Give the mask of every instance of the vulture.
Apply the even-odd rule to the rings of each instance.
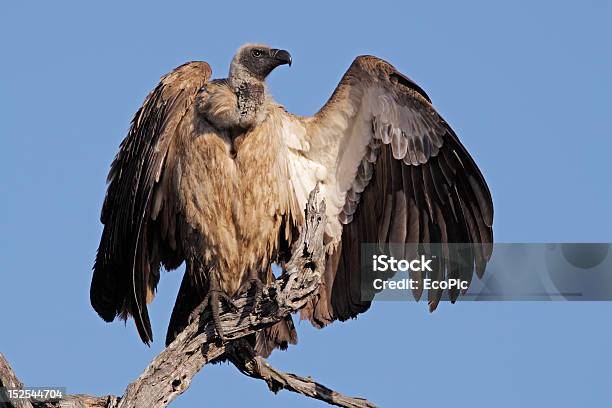
[[[186,327],[190,313],[204,301],[210,307],[218,337],[223,338],[218,316],[220,302],[230,303],[236,294],[264,286],[274,279],[271,265],[287,261],[292,243],[296,240],[305,221],[304,210],[310,191],[317,185],[326,204],[327,223],[324,234],[326,256],[321,285],[316,296],[299,313],[319,329],[335,320],[345,321],[367,310],[371,303],[360,297],[360,256],[362,243],[492,243],[493,206],[491,196],[483,175],[448,123],[442,118],[423,89],[384,60],[369,55],[355,58],[326,104],[312,117],[293,115],[270,97],[265,79],[277,66],[293,63],[289,52],[255,43],[241,46],[231,61],[228,78],[211,79],[212,70],[206,62],[187,62],[161,78],[136,114],[112,164],[101,215],[104,226],[93,270],[90,298],[94,310],[107,322],[132,316],[142,341],[147,344],[154,340],[147,305],[153,300],[161,269],[172,270],[187,264],[167,331],[167,345]],[[257,333],[251,340],[258,354],[267,356],[274,348],[284,349],[298,340],[291,316]],[[491,255],[491,245],[480,245],[471,254],[469,265],[461,270],[446,268],[447,277],[481,275]],[[432,311],[440,300],[440,292],[428,291],[428,304]],[[449,293],[453,302],[459,293]]]

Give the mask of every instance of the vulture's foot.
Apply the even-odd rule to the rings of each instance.
[[[240,294],[247,293],[253,289],[255,290],[254,295],[254,301],[251,313],[255,311],[259,305],[263,297],[263,293],[264,285],[262,281],[257,277],[252,278],[248,278],[240,287],[237,292],[236,296],[239,296]]]
[[[220,341],[225,341],[223,330],[221,325],[220,316],[219,306],[221,302],[225,302],[226,305],[234,312],[238,312],[238,307],[231,297],[230,297],[222,291],[217,289],[211,289],[207,294],[204,299],[203,303],[210,307],[211,312],[214,326],[217,335]]]

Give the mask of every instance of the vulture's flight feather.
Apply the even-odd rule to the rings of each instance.
[[[373,56],[357,57],[324,107],[312,117],[293,116],[269,97],[264,79],[277,66],[291,63],[290,53],[260,45],[245,45],[233,58],[228,79],[210,80],[211,68],[204,62],[186,63],[164,77],[137,113],[110,170],[108,189],[102,212],[104,229],[94,268],[91,290],[91,304],[105,321],[133,316],[142,340],[147,344],[153,337],[146,305],[153,299],[161,264],[170,271],[185,261],[187,266],[173,311],[166,340],[168,344],[186,326],[189,313],[206,298],[215,316],[219,302],[253,286],[258,287],[273,280],[271,263],[284,263],[304,221],[303,211],[310,191],[319,183],[326,206],[328,223],[324,234],[328,257],[318,295],[300,313],[319,328],[337,319],[346,320],[366,310],[371,303],[361,300],[360,243],[492,243],[493,208],[490,192],[480,171],[449,125],[436,113],[426,92],[388,63]],[[252,341],[262,356],[297,340],[290,318],[257,334]],[[440,268],[450,276],[470,280],[474,269],[480,277],[491,254],[491,245],[475,246],[469,266]],[[430,310],[440,301],[441,291],[428,291]],[[460,294],[453,290],[451,301]]]

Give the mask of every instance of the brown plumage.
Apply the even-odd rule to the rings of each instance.
[[[102,213],[104,229],[94,269],[91,291],[91,304],[105,321],[133,316],[141,338],[147,343],[153,339],[146,305],[151,301],[159,278],[160,264],[170,271],[185,261],[187,266],[168,329],[168,343],[185,327],[189,313],[206,298],[215,316],[219,302],[255,285],[273,280],[270,264],[282,263],[303,222],[303,211],[309,191],[319,182],[327,205],[328,224],[326,228],[327,264],[319,294],[301,313],[319,328],[336,319],[345,320],[365,311],[370,305],[360,299],[360,244],[364,242],[398,243],[411,242],[492,242],[493,203],[483,176],[448,124],[438,115],[424,91],[386,62],[370,56],[356,58],[326,105],[313,117],[300,117],[289,114],[269,97],[264,79],[276,66],[292,62],[288,52],[259,45],[244,45],[235,56],[227,79],[209,81],[211,70],[205,62],[190,62],[166,75],[140,108],[111,168],[108,190]],[[290,318],[258,334],[255,344],[259,353],[267,356],[273,348],[296,342],[295,330]],[[449,276],[471,277],[474,268],[480,276],[490,256],[490,248],[473,253],[473,264],[458,271],[447,267]],[[429,291],[430,308],[434,309],[441,294]]]

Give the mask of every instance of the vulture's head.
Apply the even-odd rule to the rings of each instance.
[[[233,59],[230,68],[230,77],[245,76],[249,76],[262,81],[269,75],[274,68],[286,64],[291,65],[292,61],[291,55],[287,51],[279,49],[271,48],[265,45],[259,44],[246,44],[239,49]]]

